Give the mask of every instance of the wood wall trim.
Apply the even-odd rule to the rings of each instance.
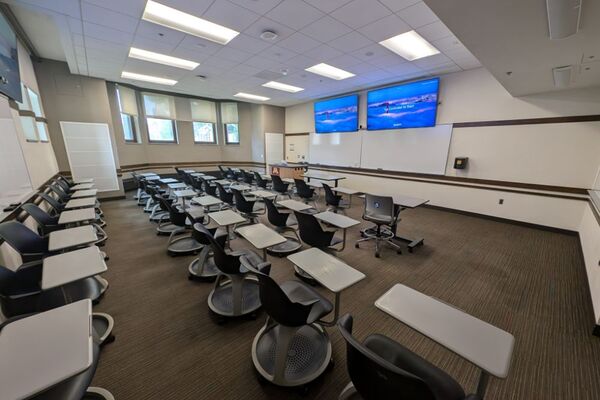
[[[147,169],[158,168],[188,167],[207,167],[220,165],[231,166],[265,167],[265,164],[261,162],[249,161],[195,161],[191,162],[180,162],[158,163],[146,163],[140,164],[122,165],[119,171],[123,173]]]
[[[284,136],[308,136],[311,134],[308,132],[305,132],[301,133],[285,133]]]
[[[489,127],[492,126],[501,126],[524,125],[547,124],[567,123],[586,122],[600,121],[600,115],[581,115],[579,116],[547,117],[543,118],[514,119],[510,120],[472,121],[474,122],[457,122],[453,123],[453,128]]]

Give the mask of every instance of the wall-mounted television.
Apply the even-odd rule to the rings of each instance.
[[[16,35],[5,16],[0,11],[0,92],[12,99],[21,103],[22,98],[18,57],[17,40]]]
[[[369,91],[367,97],[367,130],[373,130],[415,128],[435,126],[438,102],[439,78],[434,78],[392,87]]]
[[[351,132],[358,130],[358,94],[337,98],[314,103],[314,109],[315,129],[316,133]]]

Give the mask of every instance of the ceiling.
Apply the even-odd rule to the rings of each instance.
[[[215,98],[230,98],[239,91],[270,97],[268,104],[287,106],[318,98],[398,81],[477,68],[481,64],[424,3],[417,0],[157,0],[161,3],[242,32],[225,46],[141,20],[146,0],[9,0],[9,4],[39,53],[42,57],[66,61],[72,73],[130,83],[139,86]],[[410,62],[381,46],[378,42],[414,29],[440,50],[440,54]],[[196,70],[190,71],[127,58],[130,46],[200,62]],[[305,68],[323,62],[355,73],[355,77],[340,81],[336,81],[306,72]],[[175,86],[164,86],[120,79],[122,70],[179,80]],[[271,80],[302,87],[304,91],[293,94],[260,86]],[[273,42],[259,39],[264,30],[273,30],[280,36]]]
[[[583,0],[579,32],[571,37],[560,40],[550,40],[548,26],[546,2],[542,0],[533,1],[529,0],[424,0],[428,5],[460,39],[481,62],[513,96],[517,96],[558,90],[554,85],[552,68],[574,64],[577,71],[569,88],[580,88],[600,85],[600,4],[599,0]]]

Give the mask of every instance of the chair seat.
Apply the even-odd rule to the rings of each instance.
[[[287,281],[280,285],[280,287],[292,302],[305,302],[314,300],[318,300],[318,302],[314,304],[310,315],[308,323],[311,323],[330,313],[333,309],[333,305],[329,300],[322,296],[315,290],[311,287],[299,281]]]
[[[241,251],[236,251],[229,254],[234,255],[239,255],[244,257],[250,264],[253,268],[260,269],[264,261],[259,255],[254,252],[250,250],[243,250]],[[240,272],[245,273],[249,272],[249,270],[245,268],[243,264],[240,267]]]
[[[393,219],[389,215],[373,213],[374,214],[363,215],[363,219],[367,221],[373,222],[377,224],[386,224],[388,225],[394,223]]]
[[[331,241],[330,246],[334,246],[342,242],[344,240],[336,236],[333,236]]]

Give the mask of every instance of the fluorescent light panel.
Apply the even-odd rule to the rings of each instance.
[[[426,40],[413,30],[393,37],[378,43],[381,45],[396,53],[409,61],[411,61],[430,56],[441,53],[441,52]]]
[[[200,64],[195,62],[154,52],[132,47],[130,48],[129,57],[142,60],[161,64],[165,65],[184,69],[189,70],[193,70]]]
[[[262,85],[264,87],[270,88],[287,92],[294,93],[299,92],[305,90],[302,88],[274,81],[270,81]]]
[[[171,86],[176,84],[178,82],[175,80],[147,75],[123,71],[120,78],[136,80],[154,83]]]
[[[142,18],[147,21],[173,29],[177,30],[224,45],[226,44],[239,34],[239,32],[192,15],[164,5],[151,0],[149,0],[146,5]]]
[[[242,92],[239,92],[233,96],[236,97],[252,100],[261,101],[266,101],[270,99],[270,98],[262,96],[251,94],[246,93]]]
[[[304,70],[312,73],[327,77],[328,78],[336,80],[341,80],[356,76],[354,74],[349,72],[324,63],[319,64],[315,65]]]

